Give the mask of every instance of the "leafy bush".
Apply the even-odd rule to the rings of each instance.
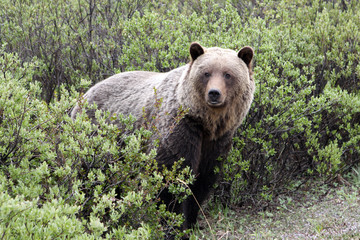
[[[85,114],[80,115],[74,122],[69,116],[69,111],[76,100],[63,88],[60,100],[48,105],[39,99],[41,89],[39,83],[31,83],[35,69],[39,66],[37,62],[22,65],[16,55],[2,52],[0,56],[1,73],[0,78],[0,190],[0,231],[5,239],[40,238],[63,238],[67,237],[94,238],[100,237],[121,239],[146,238],[156,238],[166,234],[177,232],[182,222],[181,216],[168,212],[165,205],[159,203],[158,194],[167,186],[180,194],[185,192],[184,182],[188,185],[192,180],[189,168],[179,170],[180,164],[169,170],[159,171],[155,160],[156,148],[146,153],[145,143],[151,135],[150,130],[140,129],[131,133],[133,118],[119,117],[122,127],[105,122],[107,115],[103,116],[97,111],[97,125],[92,124]],[[73,96],[78,95],[72,91]]]
[[[360,112],[359,73],[359,39],[353,33],[359,31],[359,5],[352,1],[350,10],[342,10],[340,4],[333,4],[315,1],[282,1],[257,11],[265,18],[250,19],[250,24],[261,30],[254,45],[257,50],[255,71],[255,79],[257,83],[257,90],[253,105],[245,123],[241,126],[233,149],[227,162],[225,174],[227,181],[225,189],[231,186],[230,197],[233,202],[240,203],[245,199],[254,200],[254,196],[259,194],[266,200],[270,200],[278,193],[285,190],[284,185],[292,190],[314,176],[320,176],[325,180],[342,173],[359,161]],[[302,180],[294,185],[294,180]]]
[[[81,96],[73,90],[83,91],[89,87],[81,79],[97,82],[116,72],[134,70],[167,71],[188,62],[188,47],[191,41],[200,41],[203,45],[237,49],[247,44],[255,49],[254,76],[257,87],[254,101],[248,116],[236,135],[233,148],[224,164],[224,181],[218,183],[215,194],[224,202],[231,204],[242,204],[247,201],[258,203],[271,200],[280,192],[292,190],[314,177],[329,181],[335,176],[346,172],[359,163],[360,139],[360,80],[359,49],[360,3],[356,1],[283,0],[279,1],[203,1],[107,1],[103,0],[55,1],[16,1],[2,0],[0,16],[0,43],[4,44],[1,56],[0,130],[1,186],[1,226],[7,237],[15,233],[15,223],[25,229],[35,228],[32,232],[43,231],[53,234],[78,234],[84,236],[119,237],[123,234],[153,237],[154,232],[164,230],[164,225],[175,226],[181,222],[178,216],[172,216],[157,204],[157,193],[166,186],[190,175],[186,171],[177,176],[172,173],[159,174],[154,160],[155,152],[144,153],[150,131],[143,129],[131,132],[131,119],[121,119],[123,129],[105,123],[104,116],[99,115],[100,126],[93,126],[83,114],[73,123],[67,113]],[[56,217],[64,219],[61,233],[51,229],[57,218],[45,216],[46,209],[57,212]],[[29,217],[29,222],[19,220],[32,213],[42,216],[41,220]],[[46,222],[47,230],[41,229],[37,221]],[[18,234],[25,234],[27,230],[19,230]]]

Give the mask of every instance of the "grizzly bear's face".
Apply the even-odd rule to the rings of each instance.
[[[234,99],[244,95],[245,91],[247,91],[250,79],[250,67],[253,54],[252,48],[248,47],[244,47],[237,53],[231,50],[218,48],[214,48],[204,49],[199,43],[193,43],[190,47],[191,63],[190,78],[194,88],[197,92],[196,101],[200,101],[202,105],[206,105],[213,110],[224,108],[231,102],[233,105]]]

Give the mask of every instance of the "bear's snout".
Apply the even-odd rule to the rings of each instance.
[[[223,77],[223,72],[219,70],[215,70],[211,72],[207,78],[205,94],[204,95],[206,101],[209,107],[220,107],[224,106],[224,103],[226,98],[227,90],[226,81]]]
[[[222,100],[222,94],[220,90],[218,89],[210,89],[208,92],[207,97],[207,101],[209,105],[213,107],[217,107],[221,105],[222,105],[223,101]]]
[[[209,99],[211,103],[218,103],[220,96],[221,98],[221,94],[220,90],[216,89],[210,89],[208,93]]]

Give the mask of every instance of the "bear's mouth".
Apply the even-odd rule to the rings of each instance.
[[[219,108],[224,106],[224,102],[214,101],[207,101],[208,106],[212,107],[213,108]]]

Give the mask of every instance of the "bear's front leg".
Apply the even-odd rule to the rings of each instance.
[[[201,205],[207,197],[217,177],[213,171],[213,174],[209,174],[212,176],[204,177],[198,176],[194,184],[190,186],[192,193],[183,203],[183,209],[185,220],[183,226],[184,229],[188,229],[193,227],[196,224],[197,220],[198,213],[200,209]]]
[[[232,133],[228,133],[223,135],[223,136],[216,140],[211,140],[205,136],[202,140],[202,145],[200,161],[198,167],[198,171],[194,172],[196,179],[194,183],[190,187],[193,193],[188,198],[183,204],[183,209],[185,217],[184,227],[185,229],[193,227],[196,223],[199,210],[201,205],[208,196],[215,183],[217,179],[219,174],[215,173],[215,168],[219,167],[221,170],[222,166],[222,161],[220,161],[219,157],[225,159],[227,154],[231,147],[232,139]]]
[[[180,158],[184,158],[183,167],[189,166],[196,178],[195,182],[199,182],[197,176],[199,166],[201,159],[203,133],[203,129],[201,124],[195,120],[188,117],[184,117],[171,133],[167,137],[162,139],[158,149],[157,160],[160,168],[164,166],[170,169],[176,160],[177,162]],[[183,213],[185,216],[185,222],[188,222],[186,216],[189,215],[183,211],[189,208],[184,208],[184,205],[191,205],[191,200],[186,200],[182,203],[178,202],[173,194],[169,193],[167,189],[165,189],[160,195],[162,202],[166,204],[169,211],[179,213]],[[196,205],[194,209],[197,215]]]

